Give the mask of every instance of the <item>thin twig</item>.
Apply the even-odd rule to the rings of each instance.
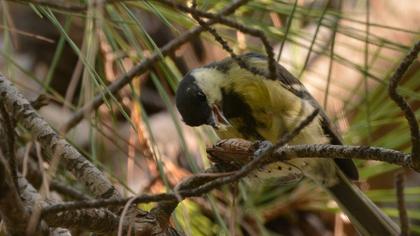
[[[319,113],[319,109],[317,108],[308,116],[294,129],[289,133],[287,133],[281,137],[281,138],[278,143],[274,145],[274,148],[278,148],[284,145],[288,142],[290,141],[300,133],[300,131],[310,124],[316,117]]]
[[[256,75],[258,75],[265,76],[266,74],[254,67],[249,66],[242,58],[238,56],[228,44],[228,42],[221,37],[217,32],[216,30],[211,27],[204,21],[198,16],[196,14],[192,14],[194,19],[207,31],[211,34],[212,34],[215,40],[221,45],[223,49],[229,53],[233,59],[237,62],[240,67],[247,70]]]
[[[133,207],[132,203],[135,199],[135,197],[134,197],[130,199],[132,200],[126,201],[128,202],[124,205],[123,210],[120,216],[118,226],[118,236],[122,236],[123,235],[124,225],[125,224],[124,219],[126,215],[129,210],[130,206]]]
[[[298,158],[322,158],[345,159],[373,160],[385,162],[397,165],[404,167],[408,167],[410,164],[410,155],[405,153],[390,149],[382,148],[378,147],[360,146],[331,145],[331,144],[303,144],[299,145],[294,145],[281,147],[276,149],[273,154],[268,160],[268,163],[279,160],[283,161]]]
[[[417,56],[420,50],[420,41],[417,41],[414,46],[406,56],[401,63],[390,79],[388,90],[389,94],[391,98],[400,108],[404,113],[405,117],[407,120],[410,128],[412,147],[412,168],[419,172],[420,170],[420,137],[419,126],[414,113],[412,109],[405,99],[401,95],[397,93],[397,88],[399,83],[408,69],[411,64],[417,59]]]
[[[401,228],[401,236],[408,236],[409,234],[409,221],[407,213],[406,204],[405,206],[404,188],[404,184],[405,180],[403,171],[399,171],[395,176],[395,183],[397,200],[399,216],[400,220]]]
[[[284,145],[298,135],[302,129],[303,129],[311,123],[317,115],[319,111],[317,108],[314,112],[307,117],[296,127],[290,133],[286,133],[274,146],[269,142],[265,141],[259,143],[259,148],[253,153],[253,159],[239,170],[230,175],[226,176],[222,176],[206,183],[200,185],[194,190],[190,192],[194,193],[195,190],[200,195],[212,190],[213,189],[222,186],[222,185],[235,182],[244,177],[257,168],[262,165],[263,160],[268,158],[276,148]],[[188,191],[189,188],[191,188],[194,182],[197,184],[197,181],[192,181],[188,184],[182,184],[178,185],[175,189],[175,195],[177,199],[176,201],[167,202],[159,203],[157,208],[166,213],[167,216],[169,217],[172,212],[183,198],[180,193],[182,189]],[[209,178],[209,176],[204,176],[204,178]]]
[[[333,159],[338,158],[349,159],[376,160],[398,165],[405,167],[409,166],[410,155],[394,150],[376,147],[358,146],[333,145],[327,144],[303,144],[301,145],[288,145],[280,147],[273,151],[272,156],[264,159],[262,164],[265,164],[297,158],[329,158]],[[123,198],[119,199],[104,199],[84,201],[76,201],[53,205],[43,209],[43,214],[49,214],[63,211],[87,208],[95,208],[109,206],[123,206],[130,198]],[[170,193],[162,193],[160,194],[150,195],[146,194],[136,197],[133,203],[142,203],[166,201],[172,201],[177,200],[176,194]],[[178,191],[178,195],[184,198],[196,196],[206,193],[212,189],[200,189],[196,188],[197,184],[190,184],[190,190],[183,189]],[[184,181],[194,182],[194,175]],[[201,175],[197,178],[204,179]],[[220,186],[211,186],[212,188]],[[202,182],[198,181],[201,186]],[[193,189],[191,186],[195,186]]]
[[[233,174],[228,176],[223,176],[203,184],[199,181],[195,181],[190,178],[185,181],[185,182],[189,181],[189,184],[180,184],[179,191],[175,194],[167,194],[145,195],[138,196],[134,198],[97,200],[74,202],[59,204],[55,206],[50,206],[43,209],[43,214],[50,214],[68,210],[72,210],[86,208],[92,208],[115,205],[123,205],[130,201],[134,203],[156,202],[167,201],[179,201],[179,197],[186,198],[186,197],[199,196],[225,184],[234,182],[242,178],[261,165],[262,161],[270,156],[275,151],[273,147],[279,147],[291,140],[304,128],[311,123],[318,113],[320,111],[316,110],[299,124],[294,130],[283,137],[277,144],[273,145],[267,141],[261,142],[259,148],[255,151],[253,160],[245,165]],[[200,175],[201,180],[204,177]]]
[[[180,10],[191,14],[200,24],[203,27],[213,35],[218,42],[222,45],[225,50],[229,52],[231,56],[235,59],[242,68],[246,69],[255,74],[259,74],[272,80],[276,80],[277,76],[276,67],[276,63],[274,56],[273,49],[265,34],[262,30],[251,28],[232,20],[220,15],[213,14],[208,12],[201,11],[196,8],[190,8],[172,1],[168,0],[159,0],[161,3],[178,8]],[[248,66],[242,59],[238,57],[228,45],[226,41],[217,33],[215,29],[209,27],[208,23],[204,22],[200,17],[204,17],[215,21],[218,23],[234,28],[240,31],[240,32],[254,36],[260,39],[264,46],[268,59],[268,68],[269,74],[264,73],[255,68]]]
[[[96,109],[104,103],[105,99],[109,98],[111,94],[114,95],[119,92],[122,88],[133,80],[137,76],[147,71],[148,69],[165,56],[168,55],[193,38],[204,31],[203,27],[199,26],[185,32],[165,45],[161,49],[157,50],[148,58],[143,59],[142,61],[125,74],[122,75],[107,87],[104,91],[97,95],[93,100],[86,104],[79,110],[73,114],[73,116],[59,129],[63,134],[67,132],[81,121],[85,115]],[[231,3],[218,13],[218,15],[227,15],[232,14],[235,10],[249,1],[250,0],[239,0]],[[213,20],[211,20],[206,23],[210,25],[217,22]]]

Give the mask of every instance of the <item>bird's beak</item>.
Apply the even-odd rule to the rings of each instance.
[[[224,115],[222,110],[220,109],[218,105],[213,105],[212,108],[212,114],[210,118],[209,125],[216,129],[222,129],[227,127],[228,126],[232,126]]]

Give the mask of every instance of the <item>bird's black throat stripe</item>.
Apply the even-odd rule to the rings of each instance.
[[[252,116],[252,112],[251,108],[241,97],[241,95],[232,90],[227,90],[223,89],[222,92],[223,99],[222,100],[222,109],[225,116],[228,120],[233,122],[235,127],[237,128],[240,133],[244,135],[243,139],[244,138],[252,140],[263,140],[264,138],[258,133],[257,128],[264,124],[257,123],[256,119]]]

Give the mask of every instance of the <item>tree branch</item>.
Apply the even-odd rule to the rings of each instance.
[[[417,41],[413,47],[400,64],[399,66],[390,79],[388,90],[389,94],[391,98],[400,108],[404,113],[405,117],[407,120],[410,128],[412,147],[412,158],[411,156],[412,168],[418,172],[420,172],[420,134],[418,122],[412,109],[408,103],[401,95],[397,93],[398,84],[401,80],[411,64],[417,59],[417,56],[420,50],[420,41]]]
[[[28,130],[31,131],[32,135],[41,143],[43,150],[50,159],[54,157],[59,157],[64,164],[73,175],[81,182],[96,196],[100,198],[118,198],[120,195],[100,170],[98,169],[65,140],[61,138],[45,120],[32,108],[30,104],[16,88],[8,80],[1,76],[0,77],[0,99],[6,103],[4,103],[9,113]]]
[[[109,211],[104,209],[91,209],[87,210],[82,209],[75,211],[67,211],[56,214],[52,214],[42,219],[51,227],[61,227],[79,229],[100,233],[112,232],[117,229],[118,219],[116,215]],[[40,203],[42,207],[47,207],[55,204],[59,204],[57,201],[50,199],[40,202],[41,196],[31,184],[23,177],[19,177],[19,185],[22,199],[27,209],[32,212]]]
[[[300,145],[296,145],[280,147],[274,152],[269,161],[270,162],[281,160],[288,160],[296,158],[318,158],[349,159],[372,160],[381,161],[406,167],[410,165],[410,155],[400,152],[395,150],[377,147],[361,146],[332,145],[329,144],[304,144]]]
[[[17,155],[18,165],[21,166],[25,166],[26,170],[25,171],[25,176],[30,182],[34,187],[38,189],[42,183],[43,176],[38,164],[35,162],[31,156],[30,150],[28,154],[27,160],[24,160],[23,153]],[[72,186],[70,186],[66,183],[63,183],[53,178],[50,182],[50,189],[56,191],[61,194],[72,198],[76,200],[82,200],[91,199],[91,197]],[[23,167],[18,171],[24,172]]]
[[[6,138],[5,143],[7,143],[6,149],[6,153],[5,151],[7,161],[10,167],[11,174],[13,179],[13,181],[17,189],[17,164],[15,145],[15,132],[14,127],[15,127],[13,119],[9,115],[6,110],[2,100],[0,98],[0,113],[4,124],[0,124],[4,126],[5,140]]]
[[[317,108],[291,132],[283,137],[275,146],[266,141],[262,142],[258,142],[258,148],[249,155],[253,156],[252,160],[246,164],[239,170],[228,176],[219,176],[216,179],[203,183],[203,179],[201,175],[194,178],[187,179],[187,180],[180,183],[176,189],[176,193],[172,194],[143,195],[132,198],[124,199],[85,201],[70,203],[66,203],[52,207],[45,208],[42,213],[45,214],[66,210],[95,207],[106,205],[121,205],[125,204],[129,201],[135,203],[157,201],[173,201],[177,202],[186,197],[199,196],[225,184],[234,182],[245,176],[260,165],[261,161],[274,153],[274,147],[280,147],[292,139],[317,116],[319,111]],[[208,179],[208,175],[204,177]]]
[[[334,158],[370,160],[382,161],[403,166],[409,166],[410,155],[394,150],[376,147],[358,146],[347,146],[324,144],[306,144],[304,145],[286,145],[278,148],[262,161],[263,165],[279,161],[289,160],[295,158]],[[179,185],[188,185],[189,189],[180,190],[175,193],[164,193],[152,195],[145,194],[135,197],[134,203],[144,203],[166,201],[175,201],[182,198],[199,196],[207,192],[224,184],[234,182],[243,177],[248,171],[252,170],[252,166],[259,162],[259,159],[255,159],[247,164],[233,174],[215,179],[210,176],[202,176],[202,174],[194,175],[183,181]],[[68,202],[44,208],[43,214],[50,214],[66,210],[70,210],[86,208],[94,208],[108,206],[119,206],[123,205],[132,198],[124,198],[120,199],[110,199]],[[235,156],[231,156],[231,160],[235,160]],[[250,141],[243,140],[245,143]],[[192,183],[187,184],[187,181]]]
[[[13,235],[25,235],[26,226],[28,221],[28,213],[25,209],[21,200],[20,199],[19,194],[13,179],[11,172],[5,159],[1,151],[0,152],[0,214],[1,218],[5,221],[5,225],[9,233]]]
[[[171,41],[161,48],[153,53],[149,58],[145,58],[138,64],[125,74],[122,75],[113,82],[102,92],[96,96],[93,100],[86,104],[79,110],[73,114],[73,115],[60,129],[61,132],[66,133],[83,119],[83,117],[90,113],[91,111],[96,109],[104,103],[104,99],[108,99],[112,93],[113,96],[122,88],[133,80],[133,78],[144,73],[153,65],[167,55],[168,55],[177,49],[182,45],[198,35],[204,31],[203,27],[199,26],[185,32]],[[249,1],[250,0],[238,0],[225,7],[218,15],[227,15],[232,14],[235,10]],[[211,20],[206,23],[210,25],[216,23],[215,21]]]
[[[278,75],[276,70],[277,66],[276,65],[277,63],[274,58],[273,49],[268,40],[266,36],[262,30],[251,28],[232,20],[225,17],[219,14],[215,14],[198,10],[195,6],[191,8],[175,2],[170,0],[157,0],[162,3],[176,8],[184,12],[190,13],[196,19],[199,24],[213,35],[218,42],[222,45],[225,50],[229,52],[232,57],[236,60],[241,67],[255,74],[259,74],[272,80],[276,80]],[[264,46],[267,55],[268,61],[268,68],[269,74],[266,73],[255,68],[250,67],[240,58],[234,53],[232,49],[228,46],[226,41],[220,36],[217,33],[214,29],[210,27],[208,22],[204,22],[200,17],[204,17],[221,24],[234,28],[244,33],[251,35],[260,39]]]

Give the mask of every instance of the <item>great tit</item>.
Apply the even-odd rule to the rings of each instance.
[[[213,127],[220,138],[243,138],[251,141],[260,140],[267,140],[275,143],[286,133],[292,130],[316,109],[320,109],[317,117],[296,136],[288,144],[332,144],[341,145],[342,141],[332,127],[330,121],[317,102],[309,93],[300,81],[279,64],[276,65],[277,79],[273,81],[262,75],[268,73],[267,65],[268,61],[265,56],[255,53],[248,53],[237,57],[240,59],[227,58],[193,70],[187,73],[177,88],[176,97],[176,106],[181,115],[183,121],[190,126],[209,125]],[[398,235],[400,231],[398,226],[381,211],[357,188],[352,185],[348,179],[358,180],[358,172],[352,160],[346,159],[328,159],[324,158],[312,159],[307,158],[275,163],[264,167],[253,173],[254,177],[263,179],[288,175],[288,171],[299,169],[306,176],[327,189],[332,195],[362,235]],[[245,69],[238,65],[238,60],[246,63],[247,67],[254,70]],[[263,73],[254,73],[259,70]]]

